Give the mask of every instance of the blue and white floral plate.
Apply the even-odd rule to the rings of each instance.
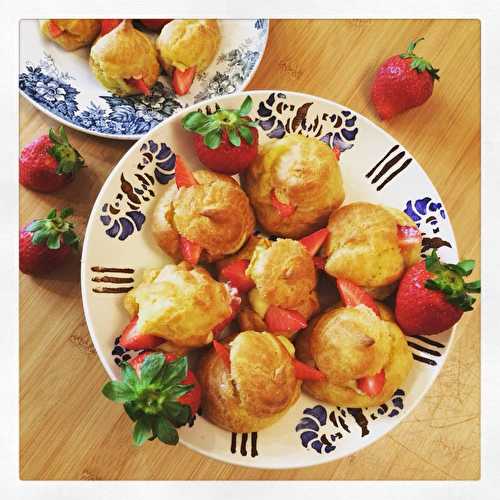
[[[167,118],[187,107],[206,99],[235,93],[244,89],[251,79],[261,61],[267,42],[269,21],[264,19],[247,20],[220,20],[221,34],[221,46],[214,61],[205,72],[197,75],[188,95],[180,97],[175,94],[167,77],[163,74],[153,88],[150,96],[117,97],[104,89],[94,77],[88,63],[89,48],[83,48],[73,52],[67,52],[41,34],[37,20],[22,20],[20,24],[20,61],[19,90],[36,107],[58,121],[68,126],[93,135],[116,139],[137,140]]]
[[[109,376],[115,378],[120,376],[118,364],[134,355],[119,344],[119,335],[128,318],[122,303],[124,293],[140,282],[144,268],[162,266],[169,260],[156,244],[151,233],[150,216],[155,203],[174,174],[175,154],[181,155],[193,169],[201,167],[192,146],[192,138],[181,126],[181,118],[186,112],[197,109],[195,105],[167,120],[133,145],[108,177],[93,207],[84,241],[81,272],[83,304],[88,327],[98,354]],[[346,194],[345,203],[361,200],[384,204],[404,210],[418,225],[423,235],[424,253],[435,247],[442,258],[452,262],[457,261],[457,250],[452,228],[440,196],[414,157],[391,136],[359,114],[336,103],[313,96],[283,91],[254,91],[210,100],[202,104],[201,109],[214,110],[216,105],[230,108],[239,106],[246,95],[251,95],[254,103],[251,118],[258,121],[260,143],[294,132],[316,137],[332,146],[336,144],[342,151],[340,162]],[[293,407],[278,423],[258,433],[234,434],[218,428],[199,415],[187,426],[180,429],[181,443],[212,458],[250,467],[267,468],[289,468],[310,466],[345,457],[372,443],[391,430],[409,414],[430,387],[443,365],[451,344],[452,331],[434,336],[408,338],[415,362],[409,377],[388,402],[378,407],[361,409],[341,408],[322,403],[304,394]],[[130,434],[123,434],[123,440],[131,440]]]

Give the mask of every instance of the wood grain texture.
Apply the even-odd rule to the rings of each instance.
[[[83,315],[79,279],[79,260],[76,256],[69,265],[44,279],[20,275],[20,478],[28,480],[181,479],[260,480],[311,479],[479,479],[480,473],[480,307],[463,317],[453,349],[437,381],[415,411],[391,433],[369,447],[345,459],[306,469],[275,471],[249,469],[217,462],[182,447],[170,448],[154,441],[137,450],[130,445],[131,424],[120,407],[107,401],[99,392],[107,377],[92,346]],[[318,95],[346,105],[383,127],[411,152],[424,168],[441,195],[452,222],[461,255],[480,260],[480,23],[474,20],[290,20],[272,21],[266,53],[249,89],[285,89]],[[378,119],[368,97],[375,68],[388,56],[402,52],[411,38],[425,36],[417,51],[440,69],[441,77],[429,102],[386,123]],[[41,195],[20,188],[20,224],[47,213],[51,207],[73,206],[79,231],[83,235],[89,212],[103,182],[131,143],[101,139],[70,130],[69,135],[90,166],[79,174],[79,180],[55,195]],[[57,124],[20,99],[20,146],[24,145]],[[479,265],[472,277],[479,278]]]

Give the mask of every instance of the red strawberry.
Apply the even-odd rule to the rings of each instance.
[[[222,268],[219,273],[219,280],[223,281],[227,281],[241,293],[247,292],[255,286],[255,284],[251,278],[249,278],[245,272],[249,265],[250,260],[244,259],[240,259],[231,262]]]
[[[157,438],[165,444],[174,445],[178,443],[179,437],[176,428],[188,423],[199,406],[201,397],[201,390],[195,376],[188,370],[188,361],[186,356],[175,359],[161,352],[150,352],[139,355],[139,360],[135,359],[130,363],[121,363],[122,380],[108,381],[101,390],[104,396],[114,402],[122,404],[127,414],[134,423],[133,436],[134,445],[140,446],[148,440]]]
[[[216,340],[213,340],[213,345],[215,350],[217,354],[221,359],[228,370],[230,369],[230,353],[228,348],[226,344],[222,344]]]
[[[231,310],[231,314],[224,320],[213,328],[212,332],[216,336],[222,332],[232,321],[238,313],[241,305],[241,298],[238,294],[233,294],[232,299],[230,304]],[[235,289],[231,289],[235,291]]]
[[[120,338],[120,344],[124,347],[132,350],[153,349],[166,341],[162,338],[151,334],[142,334],[137,331],[137,326],[138,316],[134,316],[124,329]]]
[[[134,78],[129,78],[131,79],[125,79],[124,81],[129,85],[135,88],[136,90],[145,95],[150,95],[151,91],[150,90],[147,86],[142,78],[138,79]]]
[[[358,389],[365,393],[367,396],[373,397],[379,394],[383,389],[385,382],[385,373],[383,369],[380,372],[372,376],[367,376],[359,379],[358,378],[356,382]]]
[[[399,246],[403,248],[411,246],[418,244],[422,241],[422,236],[418,228],[411,226],[405,226],[397,225],[397,237],[398,235]]]
[[[199,261],[202,249],[200,245],[197,244],[182,236],[180,236],[180,248],[183,259],[193,266],[197,265],[198,261]]]
[[[397,322],[406,335],[433,335],[451,328],[461,317],[464,311],[470,311],[475,300],[467,293],[480,293],[480,280],[469,283],[465,283],[463,278],[471,273],[475,264],[473,260],[467,260],[454,264],[441,263],[435,250],[422,261],[409,268],[404,275],[397,290],[395,314]]]
[[[84,160],[76,149],[71,146],[63,128],[59,128],[59,137],[51,128],[48,135],[43,135],[30,144],[24,147],[21,153],[19,162],[20,174],[20,183],[27,188],[43,192],[53,192],[61,188],[71,181],[78,170],[84,166]]]
[[[56,21],[51,19],[50,21],[49,19],[48,27],[50,34],[53,38],[56,38],[63,34],[64,30],[60,28],[56,22]]]
[[[179,189],[182,187],[190,187],[198,184],[192,173],[188,167],[180,156],[176,155],[175,166],[175,176],[176,184]]]
[[[177,68],[174,69],[172,79],[172,86],[176,94],[180,96],[187,94],[193,82],[196,72],[196,67],[192,67],[183,71]]]
[[[299,241],[306,249],[313,257],[317,252],[326,239],[330,231],[326,228],[323,228],[319,230],[314,232],[309,235],[302,238]]]
[[[252,103],[251,96],[247,96],[238,110],[232,110],[220,109],[209,115],[196,111],[189,113],[183,118],[182,124],[185,129],[194,132],[194,146],[200,161],[207,167],[216,172],[232,175],[241,172],[251,164],[257,155],[258,147],[258,134],[255,122],[250,121],[246,115],[251,111]]]
[[[191,410],[191,415],[194,415],[199,409],[201,401],[201,387],[196,377],[192,371],[188,369],[186,377],[182,380],[181,384],[186,385],[193,385],[194,387],[187,393],[177,399],[179,403],[190,406]],[[153,354],[154,351],[147,351],[139,354],[130,360],[129,363],[136,372],[139,377],[140,375],[142,365],[146,358]],[[172,353],[162,353],[167,363],[170,363],[178,359],[178,356]]]
[[[272,190],[271,193],[271,202],[273,206],[278,212],[282,218],[286,218],[291,216],[295,211],[295,207],[290,204],[286,204],[279,201],[276,195],[274,190]]]
[[[384,62],[378,69],[371,90],[371,98],[379,115],[382,120],[390,119],[395,115],[413,107],[423,104],[431,95],[433,90],[434,80],[439,80],[438,69],[434,68],[431,64],[413,52],[418,42],[424,39],[420,38],[415,41],[410,42],[406,53],[393,56]]]
[[[337,287],[342,301],[346,307],[355,307],[360,304],[362,304],[369,308],[378,316],[380,315],[378,308],[374,300],[367,292],[350,281],[342,278],[337,278]]]
[[[101,37],[105,35],[111,31],[115,28],[120,24],[122,20],[120,19],[102,19],[101,22],[101,28],[100,35]]]
[[[324,270],[325,268],[326,262],[326,258],[324,257],[317,256],[313,256],[313,261],[316,268],[320,270]]]
[[[271,333],[286,332],[292,334],[307,326],[307,322],[301,314],[295,311],[282,308],[271,304],[268,309],[265,316],[265,322],[268,328]]]
[[[152,31],[159,32],[160,32],[165,25],[172,21],[172,19],[140,19],[141,24],[148,29]]]
[[[292,362],[294,367],[295,373],[296,378],[300,380],[317,380],[317,381],[326,379],[326,375],[317,369],[313,368],[306,364],[294,358]]]
[[[21,272],[29,274],[39,274],[51,271],[59,267],[66,261],[70,254],[72,249],[77,250],[79,245],[79,237],[75,234],[73,223],[65,219],[73,213],[72,209],[67,208],[63,208],[60,215],[58,217],[56,209],[52,209],[49,213],[46,219],[32,221],[20,231],[19,250],[19,265]]]

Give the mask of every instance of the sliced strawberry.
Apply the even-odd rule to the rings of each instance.
[[[300,380],[326,380],[326,375],[320,371],[294,358],[292,362],[294,367],[295,373],[296,378]]]
[[[166,341],[162,338],[151,334],[142,334],[137,331],[137,326],[138,316],[134,316],[129,323],[124,329],[120,338],[120,344],[124,347],[131,350],[152,349]]]
[[[219,279],[222,281],[227,281],[241,293],[246,293],[256,285],[251,278],[249,278],[245,272],[248,267],[250,261],[246,259],[239,259],[230,263],[221,269],[219,273]]]
[[[316,268],[320,270],[324,270],[325,268],[326,262],[326,258],[318,256],[313,256],[313,261]]]
[[[230,305],[231,309],[231,314],[224,320],[213,328],[212,332],[216,336],[222,332],[231,322],[235,318],[239,311],[241,304],[241,297],[238,295],[233,295]]]
[[[360,304],[362,304],[369,308],[378,316],[380,316],[378,308],[374,300],[367,292],[350,281],[345,279],[337,278],[337,287],[343,302],[346,307],[355,307]]]
[[[337,161],[340,159],[340,153],[341,155],[339,148],[336,146],[335,145],[332,149],[332,151],[334,154]]]
[[[125,79],[125,82],[129,85],[135,88],[140,92],[145,95],[150,95],[151,91],[150,90],[145,83],[143,79],[129,78],[131,79]]]
[[[269,331],[273,333],[278,332],[287,332],[292,334],[307,326],[307,322],[301,314],[295,311],[282,308],[278,306],[272,305],[268,308],[265,317],[265,322]]]
[[[385,382],[385,373],[383,369],[380,372],[372,376],[367,376],[356,380],[357,388],[367,395],[371,397],[377,396],[383,389]]]
[[[317,252],[326,239],[330,231],[326,228],[322,228],[299,240],[299,241],[306,249],[310,253],[313,257]]]
[[[273,206],[279,213],[281,217],[286,218],[292,215],[295,211],[295,207],[291,206],[293,205],[283,203],[279,201],[275,194],[274,189],[271,193],[271,202]]]
[[[48,24],[48,29],[50,33],[50,35],[54,38],[56,38],[63,34],[64,30],[60,28],[54,20],[50,20]]]
[[[192,173],[183,160],[180,156],[176,155],[175,166],[175,174],[176,184],[179,189],[182,187],[190,187],[198,184]]]
[[[201,254],[202,249],[201,246],[193,242],[182,236],[180,236],[180,246],[181,252],[183,259],[189,263],[193,266],[197,265]]]
[[[399,244],[399,246],[403,248],[411,246],[418,244],[422,241],[422,236],[418,228],[411,226],[407,226],[397,225],[397,233]]]
[[[195,75],[196,71],[196,67],[191,67],[182,72],[179,68],[174,69],[172,80],[172,85],[174,90],[177,95],[181,96],[186,94],[189,90],[193,82]]]
[[[110,32],[120,24],[122,20],[120,19],[102,19],[101,22],[101,29],[100,36],[103,36]]]
[[[230,355],[228,347],[226,345],[222,344],[216,340],[213,340],[213,345],[215,350],[217,354],[221,359],[228,370],[230,370]]]

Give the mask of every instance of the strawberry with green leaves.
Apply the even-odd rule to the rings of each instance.
[[[30,189],[42,192],[53,192],[60,189],[73,180],[76,172],[86,165],[84,160],[78,151],[70,144],[63,127],[60,127],[58,136],[52,128],[47,135],[43,135],[30,144],[24,147],[20,154],[19,167],[20,183]]]
[[[423,104],[432,95],[434,80],[439,80],[438,69],[434,68],[429,62],[414,53],[415,47],[423,38],[410,42],[406,52],[389,58],[378,68],[371,90],[371,99],[381,119],[386,120],[406,110]]]
[[[185,129],[194,133],[194,144],[197,155],[203,165],[216,172],[232,175],[245,170],[255,159],[258,149],[258,133],[255,122],[251,121],[247,115],[252,109],[252,98],[248,95],[238,109],[218,109],[215,113],[208,115],[198,111],[189,112],[182,120],[182,124]]]
[[[54,270],[61,266],[68,258],[72,250],[78,250],[80,240],[74,231],[74,224],[66,219],[74,212],[69,208],[63,208],[59,216],[54,207],[49,213],[45,219],[35,220],[21,229],[19,240],[19,267],[22,272],[28,274],[43,274]]]
[[[135,423],[133,431],[133,442],[136,446],[140,446],[147,440],[153,440],[157,438],[165,444],[174,445],[178,443],[179,439],[177,428],[187,423],[189,419],[199,408],[201,397],[201,389],[195,376],[188,368],[187,356],[178,358],[174,355],[157,352],[149,352],[140,354],[128,363],[121,363],[122,381],[108,381],[102,389],[102,394],[113,402],[122,403],[129,418]]]
[[[396,297],[395,315],[397,323],[406,335],[431,335],[439,333],[448,329],[458,322],[464,312],[472,310],[475,299],[469,293],[480,293],[480,280],[466,283],[464,277],[469,276],[473,270],[475,264],[474,260],[465,260],[455,264],[441,263],[435,250],[424,260],[415,264],[407,270],[400,282]]]

